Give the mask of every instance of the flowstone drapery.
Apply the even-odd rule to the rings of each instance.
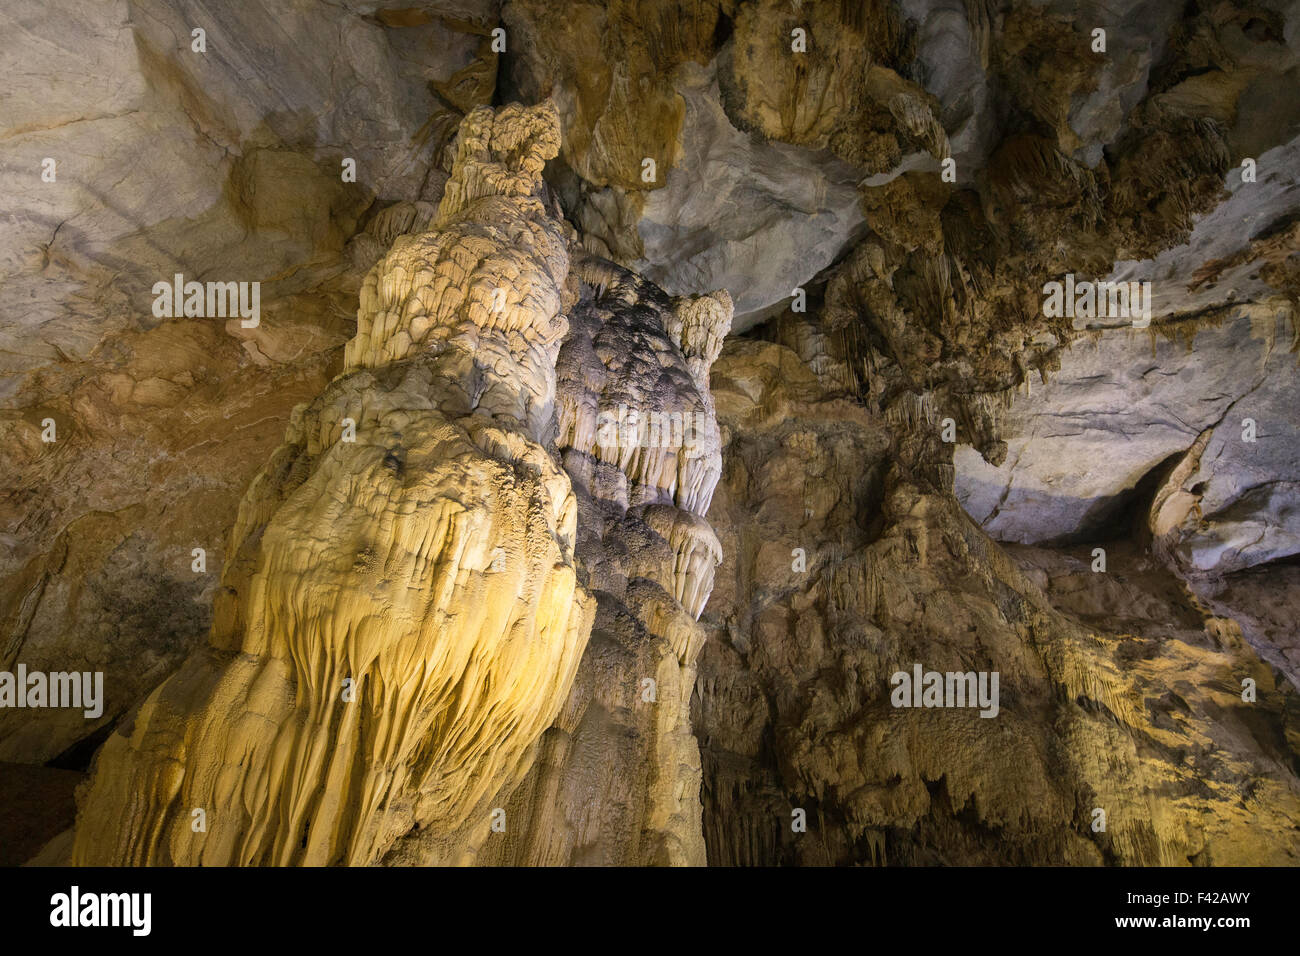
[[[461,126],[454,169],[431,232],[400,236],[367,277],[343,371],[315,401],[297,409],[284,442],[253,482],[240,508],[209,643],[149,697],[100,753],[80,809],[72,859],[79,864],[369,864],[392,852],[392,862],[470,862],[488,835],[510,830],[488,822],[532,764],[538,740],[562,713],[580,720],[590,704],[574,684],[598,604],[587,579],[628,606],[640,632],[672,648],[674,665],[689,669],[699,646],[698,618],[721,552],[703,516],[720,472],[718,437],[706,380],[732,314],[727,293],[671,301],[647,283],[581,254],[581,268],[570,274],[571,229],[544,204],[541,169],[560,147],[556,112],[545,106],[474,110]],[[697,433],[647,447],[627,429],[582,440],[578,405],[605,402],[612,394],[701,423]],[[676,862],[703,862],[699,825],[699,758],[685,715],[690,677],[674,683],[668,728],[691,769],[694,791],[671,788],[686,810],[642,807],[688,833]],[[615,589],[601,568],[582,568],[580,538],[617,536],[595,516],[597,502],[627,513],[602,519],[638,529]],[[597,344],[608,329],[653,344],[649,359],[611,353]],[[580,317],[558,400],[556,369],[572,312]],[[543,828],[554,806],[533,805],[533,829]],[[577,498],[560,456],[583,485]],[[621,493],[610,495],[608,477],[621,476]],[[619,278],[604,288],[602,267]]]

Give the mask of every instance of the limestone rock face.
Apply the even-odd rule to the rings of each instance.
[[[717,285],[736,289],[737,332],[749,328],[833,262],[862,226],[856,187],[860,172],[825,148],[814,150],[780,141],[762,141],[737,128],[724,110],[717,81],[711,72],[688,63],[678,70],[679,90],[685,103],[683,136],[688,148],[661,188],[648,193],[642,202],[631,265],[673,293]],[[619,239],[600,216],[585,214],[592,246],[619,249]],[[701,191],[694,184],[707,180],[712,188]],[[599,202],[595,196],[578,214]]]
[[[774,0],[743,5],[736,12],[734,37],[727,70],[728,89],[734,96],[733,112],[746,126],[762,130],[770,139],[817,148],[825,147],[872,174],[886,172],[898,166],[906,152],[929,151],[937,154],[946,151],[946,135],[923,89],[894,72],[906,55],[903,20],[895,6],[887,3],[842,4],[837,2],[812,2],[795,6]]]
[[[957,493],[965,508],[997,538],[1025,543],[1089,537],[1115,520],[1131,502],[1139,484],[1172,457],[1184,454],[1203,436],[1202,446],[1176,488],[1182,508],[1175,549],[1182,564],[1200,571],[1230,571],[1298,552],[1291,484],[1298,467],[1295,403],[1300,397],[1290,308],[1263,307],[1223,312],[1213,326],[1187,329],[1185,338],[1171,325],[1159,339],[1139,330],[1115,330],[1075,344],[1063,354],[1060,371],[1046,384],[1012,400],[1003,422],[1009,437],[1007,458],[995,469],[968,447],[956,452]],[[1242,422],[1254,421],[1255,434]],[[1162,520],[1174,521],[1172,510]]]
[[[1001,549],[964,514],[951,494],[926,492],[890,460],[899,447],[887,426],[823,387],[791,351],[775,344],[737,343],[715,364],[713,384],[729,464],[710,515],[730,562],[703,617],[711,632],[701,657],[694,721],[704,760],[705,835],[711,864],[825,864],[924,865],[976,862],[1172,865],[1193,863],[1298,862],[1294,823],[1300,816],[1300,780],[1285,753],[1297,738],[1292,689],[1243,639],[1239,626],[1205,609],[1156,559],[1112,549],[1113,576],[1092,574],[1087,553]],[[973,708],[899,708],[891,701],[891,675],[917,666],[940,672],[998,672],[1001,709],[989,720]],[[1257,680],[1261,693],[1255,709],[1244,710],[1237,692],[1244,676]],[[792,830],[792,813],[806,813],[807,833]],[[1095,832],[1093,809],[1105,810],[1108,826]]]
[[[4,329],[5,370],[23,370],[64,357],[85,358],[106,333],[133,324],[134,301],[146,297],[155,276],[199,272],[222,278],[231,273],[265,279],[327,255],[374,195],[402,199],[419,193],[443,143],[437,122],[411,138],[441,106],[425,80],[452,77],[475,62],[481,37],[452,27],[435,12],[409,28],[370,14],[384,4],[325,5],[300,2],[224,5],[218,9],[185,0],[121,1],[79,9],[23,3],[6,5],[4,65],[31,85],[5,84],[4,133],[21,141],[6,157],[6,166],[46,188],[15,190],[14,230],[7,230],[2,260],[8,277],[0,307],[25,319]],[[115,301],[111,325],[91,329],[76,321],[79,289],[109,286]],[[351,189],[339,176],[343,157],[356,159],[358,175]],[[55,182],[41,183],[42,159],[55,159]],[[422,47],[418,59],[405,55],[410,44]],[[190,32],[204,29],[202,52]],[[92,107],[86,93],[99,90]]]
[[[819,77],[805,85],[795,79],[801,70],[789,52],[789,28],[778,34],[770,20],[777,3],[741,6],[716,2],[583,2],[559,7],[544,0],[517,0],[506,5],[503,18],[520,51],[509,63],[506,82],[528,101],[552,95],[561,113],[564,132],[563,165],[552,175],[587,248],[640,272],[674,295],[720,286],[734,290],[738,332],[754,324],[842,253],[860,223],[855,187],[862,171],[829,150],[829,129],[852,131],[862,126],[828,97],[823,85],[844,66],[818,53]],[[798,133],[773,119],[772,141],[750,133],[757,128],[747,113],[732,106],[742,82],[757,84],[759,75],[773,77],[755,96],[749,112],[766,118],[766,99],[820,103],[828,119],[790,117]],[[757,40],[766,39],[738,69],[727,66],[742,37]],[[801,16],[822,23],[833,4],[810,5]],[[842,41],[858,60],[860,31],[843,35]],[[827,21],[817,29],[829,36],[843,33]],[[840,91],[847,95],[858,88],[849,81]],[[768,47],[784,41],[786,53]]]

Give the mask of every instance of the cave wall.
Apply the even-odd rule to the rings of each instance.
[[[84,772],[77,819],[44,858],[101,862],[594,864],[1294,863],[1298,854],[1296,386],[1300,5],[1282,0],[1198,3],[670,0],[357,0],[216,6],[188,0],[124,0],[88,8],[17,3],[5,8],[0,169],[14,188],[0,264],[0,536],[0,669],[103,672],[103,712],[0,708],[0,765]],[[913,666],[1001,674],[1000,714],[891,707],[890,675]],[[1044,284],[1065,276],[1151,283],[1151,324],[1047,315]],[[155,313],[152,286],[174,276],[261,283],[261,321]],[[699,424],[665,445],[602,429],[619,407]],[[363,675],[361,697],[344,706],[334,685]]]

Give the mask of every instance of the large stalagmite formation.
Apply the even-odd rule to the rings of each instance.
[[[568,481],[543,448],[554,398],[554,359],[565,324],[560,301],[568,265],[563,234],[534,197],[542,164],[558,148],[558,130],[548,112],[513,110],[496,120],[487,110],[470,116],[463,129],[457,173],[440,208],[437,232],[401,240],[368,277],[345,373],[294,421],[285,443],[255,481],[241,509],[210,648],[194,657],[135,714],[130,734],[108,742],[83,810],[73,859],[82,863],[371,863],[412,825],[454,830],[515,771],[524,752],[556,714],[586,642],[592,601],[577,582],[573,554],[577,510]],[[206,834],[191,830],[191,807],[212,818]],[[503,308],[492,308],[498,288],[506,292]]]
[[[720,545],[703,518],[721,469],[707,375],[731,320],[728,294],[674,301],[634,276],[582,254],[572,276],[564,221],[550,214],[541,199],[541,169],[560,144],[555,112],[545,107],[474,110],[461,125],[453,171],[431,232],[400,236],[367,277],[343,372],[314,402],[297,410],[284,443],[253,482],[236,523],[210,642],[150,697],[100,753],[79,817],[72,862],[108,864],[367,864],[383,858],[460,863],[472,858],[487,830],[494,796],[509,792],[528,767],[542,732],[564,712],[555,732],[573,731],[597,693],[638,694],[640,673],[628,672],[625,690],[574,682],[601,595],[611,591],[633,623],[606,625],[638,654],[667,698],[636,765],[670,756],[670,774],[626,825],[627,832],[664,831],[642,854],[646,862],[704,862],[698,811],[698,757],[685,715],[701,634],[695,622],[711,590]],[[606,540],[605,571],[580,569],[579,504],[558,456],[582,482],[585,533]],[[627,408],[667,410],[678,434],[646,437],[628,426]],[[543,744],[545,770],[557,773],[554,736]],[[629,567],[607,557],[614,541],[625,542]],[[571,309],[582,330],[565,339]]]
[[[235,528],[210,646],[190,658],[105,746],[80,815],[73,858],[78,863],[279,864],[370,863],[412,826],[454,831],[518,770],[522,757],[559,710],[586,642],[593,604],[574,567],[576,507],[568,479],[547,454],[556,352],[565,326],[561,300],[568,264],[562,231],[534,196],[542,165],[559,147],[552,113],[516,110],[474,112],[463,125],[456,171],[439,211],[437,232],[402,239],[368,276],[344,373],[314,402],[297,413],[283,444],[252,484]],[[207,828],[191,827],[195,808],[207,815]]]
[[[598,600],[595,627],[564,715],[546,735],[535,771],[512,798],[511,811],[525,822],[485,852],[480,863],[702,865],[706,860],[700,812],[700,758],[688,715],[704,631],[697,621],[711,593],[722,550],[705,516],[721,473],[719,435],[708,385],[709,369],[719,353],[733,313],[728,292],[671,300],[652,284],[606,262],[579,255],[573,264],[587,291],[572,313],[570,332],[559,354],[560,448],[580,501],[578,551]]]

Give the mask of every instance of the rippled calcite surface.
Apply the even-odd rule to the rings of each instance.
[[[192,655],[103,747],[80,807],[72,860],[81,863],[252,865],[472,862],[490,837],[489,820],[533,766],[589,783],[588,750],[626,764],[630,784],[648,764],[666,774],[635,803],[619,832],[559,837],[569,855],[638,853],[645,862],[702,863],[698,752],[686,717],[703,610],[722,551],[704,516],[720,472],[719,437],[707,383],[733,311],[727,292],[674,300],[634,275],[579,251],[571,271],[570,231],[545,205],[539,174],[560,143],[553,109],[511,107],[473,111],[462,124],[453,171],[430,232],[399,235],[362,284],[356,334],[346,348],[344,370],[314,401],[296,410],[284,442],[254,480],[239,509],[208,646]],[[690,421],[691,433],[598,435],[580,412],[614,401]],[[641,694],[647,676],[652,686],[631,731],[642,739],[612,755],[583,736],[600,708]],[[536,793],[530,776],[524,783],[533,834],[574,808],[565,792]],[[611,686],[603,651],[588,652],[589,640],[622,645],[624,675]],[[482,852],[505,863],[516,850],[502,838]],[[566,763],[556,740],[578,732],[575,759]],[[635,852],[619,841],[650,832]],[[602,596],[621,610],[600,613]]]
[[[559,147],[554,114],[545,109],[474,112],[464,124],[459,161],[433,234],[403,241],[374,268],[363,289],[357,336],[349,346],[345,371],[311,404],[298,410],[283,444],[253,483],[240,508],[210,644],[153,694],[100,755],[80,816],[73,859],[85,863],[286,864],[372,863],[412,826],[453,832],[513,775],[562,704],[587,641],[594,600],[579,582],[574,553],[577,511],[570,483],[542,444],[554,388],[553,356],[565,326],[559,294],[569,265],[561,232],[532,195],[542,163]],[[486,284],[530,292],[494,313],[472,297]],[[195,808],[208,816],[205,832],[190,826]],[[537,245],[510,241],[534,235]]]

